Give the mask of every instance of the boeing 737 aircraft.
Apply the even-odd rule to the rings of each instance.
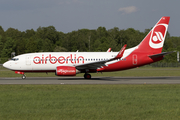
[[[54,72],[58,76],[74,76],[78,73],[85,73],[84,76],[85,79],[90,79],[91,77],[92,76],[88,73],[99,72],[107,72],[124,70],[141,66],[162,60],[164,56],[164,55],[172,53],[173,52],[162,52],[163,45],[165,40],[166,33],[168,28],[170,17],[162,17],[147,35],[142,41],[140,44],[132,48],[128,49],[125,50],[126,46],[125,44],[120,51],[121,52],[110,52],[111,50],[106,51],[108,52],[51,52],[31,53],[19,55],[4,63],[3,66],[13,71],[18,74],[23,74],[22,79],[25,79],[26,77],[24,73],[27,72]]]

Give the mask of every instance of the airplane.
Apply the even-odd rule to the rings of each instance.
[[[17,74],[22,74],[22,79],[26,78],[25,72],[55,72],[55,75],[60,76],[75,76],[79,73],[84,73],[84,79],[91,79],[91,75],[88,73],[102,72],[106,72],[119,71],[134,68],[159,61],[163,59],[165,55],[172,53],[173,52],[162,52],[162,50],[169,23],[170,17],[164,15],[155,25],[147,35],[140,43],[140,44],[130,49],[126,49],[126,45],[125,44],[119,52],[108,52],[110,51],[104,52],[51,52],[29,53],[16,56],[11,59],[3,64],[4,67],[13,71]]]

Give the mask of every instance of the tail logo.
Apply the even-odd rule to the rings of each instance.
[[[154,38],[152,39],[154,43],[155,42],[156,44],[156,42],[160,42],[159,43],[163,41],[164,37],[163,39],[163,36],[161,32],[155,32],[156,35],[152,37]]]
[[[162,48],[164,43],[165,36],[167,28],[168,25],[166,24],[160,24],[158,25],[153,28],[151,32],[151,36],[149,42],[150,47],[155,49]]]

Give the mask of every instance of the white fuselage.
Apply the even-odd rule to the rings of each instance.
[[[3,66],[9,69],[16,71],[55,71],[57,66],[75,66],[79,64],[82,64],[94,62],[101,61],[113,58],[119,53],[117,52],[44,52],[40,53],[30,53],[19,55],[10,60],[3,64]],[[136,47],[133,48],[125,50],[123,57],[120,59],[114,60],[110,62],[107,62],[106,65],[114,63],[126,58]]]

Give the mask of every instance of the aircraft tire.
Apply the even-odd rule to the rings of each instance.
[[[84,78],[87,79],[91,79],[91,75],[89,74],[84,74]]]
[[[26,76],[24,75],[23,74],[22,79],[26,79]]]

